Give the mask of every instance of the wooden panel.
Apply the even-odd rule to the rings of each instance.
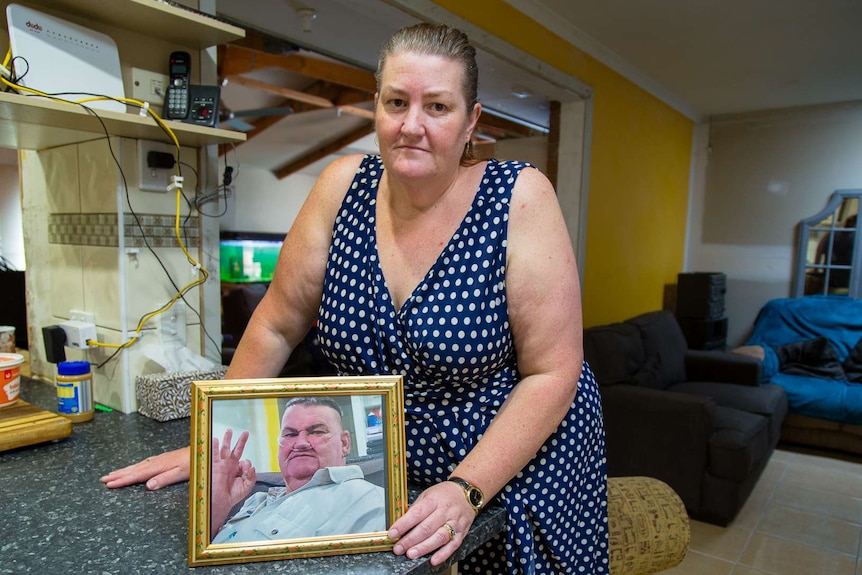
[[[103,126],[96,117],[82,107],[43,99],[8,93],[0,93],[0,146],[25,149],[41,149],[82,142],[105,137]],[[134,113],[123,113],[104,110],[96,110],[110,135],[139,139],[169,141],[167,136],[151,117],[144,117]],[[198,147],[211,144],[243,142],[247,137],[243,133],[171,121],[166,121],[183,146]]]
[[[18,402],[10,406],[0,409],[0,451],[16,448],[66,437],[70,435],[72,425],[70,420],[51,412],[36,407],[20,399]]]

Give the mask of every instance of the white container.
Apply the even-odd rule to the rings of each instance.
[[[0,353],[13,353],[16,351],[15,334],[15,326],[0,325]]]
[[[20,366],[25,362],[24,355],[13,353],[0,353],[0,408],[12,405],[18,401],[20,392]]]

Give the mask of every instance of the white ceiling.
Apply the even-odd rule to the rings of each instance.
[[[858,100],[862,99],[862,1],[852,0],[506,0],[553,31],[596,55],[598,59],[627,75],[689,115],[702,116]]]

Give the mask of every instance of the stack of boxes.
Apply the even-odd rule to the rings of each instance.
[[[722,273],[704,272],[678,274],[676,302],[676,318],[682,329],[690,349],[713,350],[711,349],[725,349],[726,343],[728,321],[725,314],[726,275]]]

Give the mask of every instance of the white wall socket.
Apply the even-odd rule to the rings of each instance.
[[[171,175],[176,174],[176,168],[149,168],[147,158],[149,151],[154,151],[167,153],[176,159],[176,147],[166,143],[144,140],[138,140],[138,161],[139,175],[138,188],[143,191],[162,192],[166,192],[170,181]]]
[[[178,343],[185,345],[187,341],[186,324],[186,307],[184,303],[178,300],[172,307],[160,315],[160,338],[162,343]]]
[[[163,106],[164,102],[164,97],[169,81],[168,75],[153,72],[139,68],[132,67],[132,98],[138,100],[150,103],[152,105]]]
[[[76,321],[95,325],[95,313],[78,310],[70,310],[69,315],[70,321]]]

